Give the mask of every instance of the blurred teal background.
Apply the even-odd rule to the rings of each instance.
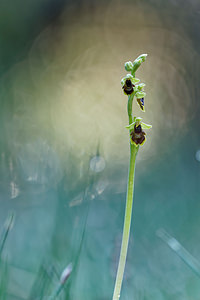
[[[199,79],[200,73],[200,3],[196,0],[171,0],[167,1],[155,0],[93,1],[41,0],[29,1],[21,0],[11,1],[0,0],[0,218],[1,230],[10,210],[15,213],[15,222],[9,234],[3,253],[3,260],[8,262],[8,283],[6,300],[24,299],[47,299],[65,266],[72,262],[75,268],[59,299],[78,300],[106,300],[112,298],[121,240],[125,204],[127,175],[129,159],[129,138],[125,127],[128,121],[126,109],[127,99],[121,89],[120,80],[125,75],[124,62],[135,58],[142,53],[148,53],[147,59],[136,74],[146,84],[145,115],[140,111],[138,105],[134,102],[134,114],[141,116],[145,122],[153,125],[153,129],[148,131],[146,144],[140,150],[137,158],[133,219],[126,271],[121,296],[123,300],[163,299],[172,300],[197,300],[200,296],[200,279],[155,233],[162,227],[179,242],[200,262],[200,129]],[[46,275],[51,284],[46,289],[43,298],[40,293],[40,285],[44,285]],[[45,277],[40,273],[45,270]]]

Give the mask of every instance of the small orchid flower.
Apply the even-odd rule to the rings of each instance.
[[[121,82],[122,86],[122,90],[123,89],[125,94],[128,95],[132,94],[134,92],[135,84],[139,82],[140,80],[136,78],[134,78],[131,74],[127,74],[124,78],[122,78]]]
[[[140,107],[143,112],[145,111],[144,108],[144,98],[146,95],[146,93],[142,91],[142,90],[145,85],[146,84],[142,83],[138,85],[137,86],[137,91],[135,95],[137,99],[137,101]]]
[[[146,95],[146,94],[142,89],[144,88],[145,84],[143,83],[137,84],[140,80],[132,75],[131,74],[127,74],[121,81],[123,92],[124,90],[124,94],[129,95],[133,94],[136,96],[137,102],[139,105],[141,110],[144,112],[144,98]],[[125,62],[125,68],[126,70],[130,70],[131,62],[127,62],[126,64]]]
[[[145,137],[146,133],[142,130],[144,129],[148,129],[152,128],[152,126],[148,124],[141,122],[142,118],[138,117],[136,118],[135,116],[133,123],[125,127],[130,130],[131,143],[133,144],[133,142],[136,146],[139,145],[143,145],[146,139]]]

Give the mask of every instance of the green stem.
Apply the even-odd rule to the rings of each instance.
[[[116,278],[114,291],[113,296],[113,300],[118,300],[120,296],[121,288],[123,279],[126,260],[129,240],[132,212],[133,198],[134,186],[134,182],[135,166],[136,158],[139,147],[134,144],[130,144],[130,159],[129,170],[128,181],[127,192],[126,203],[125,214],[122,241],[120,255],[118,266],[117,274]],[[128,97],[128,107],[127,107],[129,119],[129,124],[133,123],[132,112],[132,102],[134,97],[134,93]]]
[[[135,93],[133,93],[129,96],[128,97],[128,102],[127,109],[129,120],[129,125],[133,123],[132,110],[132,104]]]

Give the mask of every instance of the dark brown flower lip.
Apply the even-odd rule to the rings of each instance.
[[[130,79],[126,79],[125,83],[122,88],[123,89],[125,94],[129,95],[133,93],[134,92],[134,88],[135,86],[131,81]]]
[[[132,142],[133,142],[137,145],[142,145],[145,141],[146,138],[145,137],[146,133],[142,130],[142,128],[140,124],[136,126],[135,124],[134,128],[133,132],[132,130],[130,134]]]

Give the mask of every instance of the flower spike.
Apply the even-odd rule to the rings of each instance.
[[[125,63],[125,71],[132,73],[126,75],[121,81],[123,91],[128,97],[127,111],[128,113],[129,125],[125,127],[129,130],[130,138],[130,159],[128,180],[127,189],[126,203],[124,223],[123,234],[121,246],[120,255],[114,289],[113,296],[112,300],[119,300],[126,261],[129,240],[131,223],[132,211],[133,199],[134,185],[135,167],[136,159],[140,144],[143,145],[146,139],[146,134],[142,129],[148,129],[152,127],[151,125],[142,122],[142,118],[138,117],[133,117],[133,112],[132,108],[134,96],[135,96],[140,107],[144,113],[144,99],[146,95],[143,91],[145,84],[141,82],[139,85],[140,80],[134,77],[137,70],[146,59],[147,54],[142,54],[133,61],[129,61]]]

